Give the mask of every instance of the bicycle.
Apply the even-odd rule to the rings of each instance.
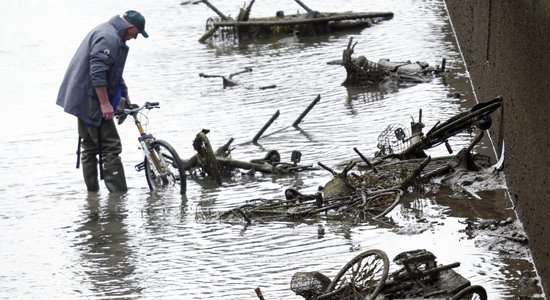
[[[411,122],[412,132],[411,145],[402,152],[400,156],[406,159],[408,158],[425,157],[423,150],[431,148],[444,143],[449,151],[449,153],[452,153],[447,139],[461,132],[471,132],[476,128],[482,130],[486,130],[490,128],[492,124],[490,115],[495,111],[502,106],[502,96],[498,96],[494,99],[483,103],[476,104],[470,111],[457,114],[443,123],[437,122],[424,136],[422,132],[421,114],[418,122]]]
[[[322,300],[387,299],[421,299],[426,298],[455,300],[466,299],[472,299],[487,300],[487,292],[481,285],[472,285],[471,282],[453,270],[461,264],[457,262],[444,265],[437,264],[435,255],[425,249],[421,249],[403,252],[397,255],[393,261],[402,267],[390,273],[390,263],[386,253],[378,249],[371,249],[361,253],[345,264],[342,268],[324,290],[320,290],[323,286],[316,278],[312,279],[296,277],[291,283],[292,290],[301,294],[312,295],[308,299]]]
[[[135,166],[136,171],[140,172],[145,170],[145,176],[149,187],[151,191],[160,190],[167,190],[176,187],[180,189],[180,194],[184,195],[186,192],[186,178],[184,165],[175,149],[167,142],[163,140],[157,139],[151,134],[146,132],[140,120],[140,115],[145,116],[142,110],[149,110],[160,107],[159,102],[146,102],[141,106],[135,104],[131,104],[126,108],[116,110],[120,125],[128,115],[132,116],[139,133],[138,139],[140,147],[144,154],[144,161]]]

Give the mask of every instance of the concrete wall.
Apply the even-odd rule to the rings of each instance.
[[[550,130],[548,123],[550,111],[550,0],[446,0],[448,8],[478,99],[485,102],[497,95],[502,95],[504,99],[504,112],[505,170],[512,200],[528,235],[535,264],[542,281],[542,285],[546,295],[550,295]],[[495,129],[492,136],[497,139]]]

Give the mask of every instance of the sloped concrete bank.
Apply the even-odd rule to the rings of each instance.
[[[497,95],[502,95],[504,99],[503,127],[505,147],[505,171],[512,201],[528,235],[535,265],[540,276],[545,294],[550,296],[550,128],[548,124],[550,111],[550,0],[499,1],[495,0],[446,0],[449,13],[479,101],[486,101]],[[495,142],[502,137],[493,127],[492,137]]]

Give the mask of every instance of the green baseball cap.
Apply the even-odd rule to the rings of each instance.
[[[139,32],[144,36],[142,37],[148,38],[149,36],[145,30],[145,19],[142,14],[138,12],[133,10],[128,10],[130,11],[125,12],[123,16],[124,19],[139,29]]]

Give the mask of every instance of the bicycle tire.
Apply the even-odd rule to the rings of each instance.
[[[150,190],[166,190],[178,185],[180,194],[184,195],[186,192],[186,177],[183,163],[175,149],[167,142],[163,140],[154,140],[150,145],[150,150],[154,153],[156,157],[160,158],[159,163],[164,172],[159,172],[162,176],[156,176],[156,173],[151,169],[156,166],[150,163],[146,156],[145,161],[145,174]]]
[[[486,290],[481,286],[477,285],[473,285],[465,288],[461,290],[451,298],[451,300],[470,299],[487,300],[487,295]]]
[[[480,119],[488,116],[502,106],[502,98],[497,98],[486,103],[479,103],[485,105],[478,109],[456,115],[445,122],[441,124],[434,126],[421,140],[410,146],[401,153],[401,157],[408,157],[409,155],[418,151],[431,148],[443,143],[450,137],[464,131],[474,125],[475,118]]]
[[[367,204],[365,208],[368,213],[373,216],[373,219],[378,219],[383,217],[393,210],[399,203],[403,194],[403,190],[395,190],[393,191],[388,191],[388,192],[373,196],[372,198],[367,200]],[[378,198],[384,197],[389,195],[391,193],[396,193],[395,198],[384,201],[382,198],[381,201],[377,201]]]
[[[358,288],[364,298],[366,295],[368,299],[375,299],[378,294],[382,291],[389,272],[389,259],[384,251],[376,249],[372,249],[361,253],[348,262],[338,273],[331,282],[325,291],[328,293],[350,284],[353,288]]]
[[[447,138],[465,130],[473,125],[474,120],[483,117],[488,116],[497,109],[501,106],[501,102],[497,101],[479,109],[468,113],[450,122],[443,123],[431,132],[426,135],[426,139],[434,139],[443,140],[447,139]]]

